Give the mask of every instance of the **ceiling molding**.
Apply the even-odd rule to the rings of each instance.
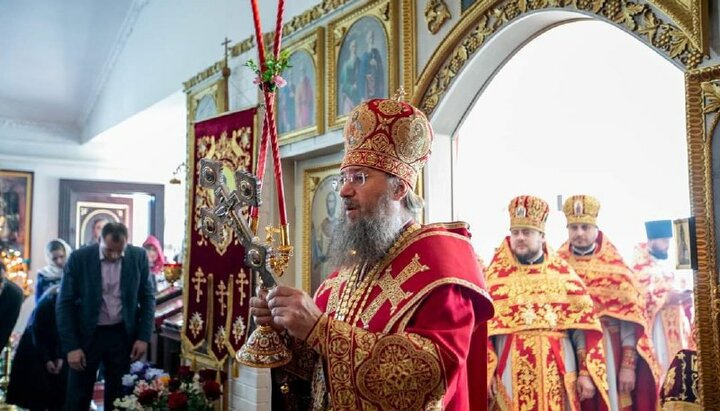
[[[13,139],[43,143],[50,142],[69,142],[80,143],[80,129],[72,125],[64,125],[56,123],[50,123],[31,121],[5,117],[0,117],[0,139],[5,139],[4,135],[8,135],[9,139]]]
[[[108,55],[107,59],[103,65],[87,99],[84,106],[80,117],[77,121],[79,128],[83,129],[93,111],[98,100],[107,83],[120,55],[125,47],[143,8],[149,3],[149,0],[133,0],[118,33],[117,37]]]

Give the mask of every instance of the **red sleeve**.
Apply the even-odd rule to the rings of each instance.
[[[434,342],[438,349],[442,363],[446,382],[446,399],[454,397],[458,388],[467,386],[465,369],[475,325],[475,315],[472,301],[465,293],[464,288],[454,285],[441,287],[433,291],[421,304],[415,312],[413,317],[404,331],[422,336]]]

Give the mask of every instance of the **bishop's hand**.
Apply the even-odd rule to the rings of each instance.
[[[286,286],[277,286],[268,293],[267,299],[272,318],[272,322],[282,327],[288,331],[290,335],[299,339],[306,340],[310,332],[322,313],[309,295],[303,291],[298,289]]]
[[[268,289],[262,287],[258,287],[256,297],[251,297],[250,302],[250,314],[254,316],[255,322],[258,326],[270,326],[278,332],[282,332],[285,328],[273,321],[273,319],[270,308],[268,306]]]

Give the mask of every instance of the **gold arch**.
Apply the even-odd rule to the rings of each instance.
[[[720,279],[717,273],[712,177],[712,135],[720,120],[720,66],[697,69],[704,57],[702,50],[706,48],[706,39],[697,33],[702,30],[701,22],[688,37],[687,22],[663,17],[654,7],[664,11],[672,0],[654,0],[653,5],[625,0],[503,0],[496,2],[491,0],[478,2],[464,14],[462,19],[439,45],[415,83],[413,70],[403,70],[405,84],[414,84],[413,103],[430,115],[445,96],[452,83],[475,53],[480,50],[489,38],[523,15],[546,10],[573,11],[603,20],[621,28],[666,57],[686,73],[687,148],[692,212],[696,219],[698,258],[698,269],[696,273],[695,301],[698,332],[700,386],[703,400],[703,409],[720,409],[720,379],[720,331],[717,326],[720,319]],[[413,9],[409,8],[404,11],[404,16]]]
[[[648,4],[624,0],[503,0],[499,2],[488,2],[480,1],[464,14],[462,19],[439,45],[420,75],[416,84],[412,102],[430,115],[436,107],[456,77],[474,54],[483,47],[487,39],[499,32],[510,23],[523,15],[544,10],[573,11],[604,20],[625,30],[682,68],[686,69],[694,69],[701,63],[704,56],[687,34],[673,23],[666,21]]]

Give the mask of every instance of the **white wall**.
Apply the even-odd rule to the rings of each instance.
[[[530,194],[541,197],[550,203],[551,210],[547,228],[548,244],[557,248],[567,237],[565,216],[557,208],[557,195],[591,194],[601,201],[599,225],[627,257],[635,244],[645,239],[643,221],[690,216],[687,156],[685,132],[683,75],[676,67],[619,29],[598,21],[584,21],[553,28],[527,44],[498,73],[480,97],[460,129],[455,142],[456,168],[454,172],[455,218],[469,222],[474,235],[473,241],[480,256],[489,262],[494,249],[508,232],[508,203],[515,195]]]

